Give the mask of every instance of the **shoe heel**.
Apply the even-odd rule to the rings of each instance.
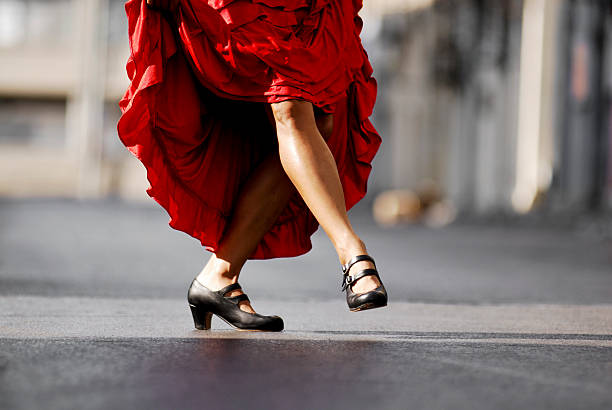
[[[201,309],[194,305],[189,304],[192,314],[194,322],[195,328],[199,330],[210,330],[211,326],[212,313]]]

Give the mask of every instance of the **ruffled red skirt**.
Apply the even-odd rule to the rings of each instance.
[[[273,150],[278,149],[274,128],[263,104],[293,99],[310,101],[317,110],[333,114],[333,131],[326,141],[336,161],[344,192],[347,210],[364,197],[373,159],[382,141],[369,120],[376,97],[376,84],[368,58],[359,38],[362,22],[357,13],[363,4],[358,0],[182,0],[177,13],[168,20],[168,16],[146,7],[145,0],[129,0],[125,6],[129,24],[130,56],[126,68],[131,83],[120,103],[122,114],[118,124],[119,138],[146,167],[149,186],[147,193],[169,212],[170,226],[197,238],[208,251],[216,251],[242,185],[257,166]],[[258,259],[295,256],[308,252],[312,247],[310,238],[319,226],[297,191],[276,222],[263,238],[249,259]]]

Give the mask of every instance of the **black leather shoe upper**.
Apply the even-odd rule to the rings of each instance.
[[[358,255],[342,266],[343,275],[342,290],[346,290],[346,297],[348,306],[352,310],[356,310],[386,306],[388,298],[386,290],[375,267],[362,270],[353,275],[349,275],[350,268],[357,262],[366,260],[370,261],[376,266],[373,258],[368,255]],[[361,293],[356,293],[352,291],[352,286],[357,280],[370,275],[376,276],[382,285],[371,291]]]
[[[233,290],[242,289],[238,283],[229,285],[217,291],[212,291],[194,279],[188,291],[188,302],[203,311],[212,313],[220,317],[234,327],[245,330],[255,330],[278,331],[283,330],[284,326],[283,320],[278,316],[266,316],[256,313],[246,312],[239,308],[239,303],[244,300],[249,300],[247,294],[243,294],[232,297],[226,297],[225,294]]]

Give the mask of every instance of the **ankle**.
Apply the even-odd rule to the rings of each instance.
[[[220,283],[227,284],[236,283],[238,280],[238,275],[230,275],[229,273],[209,272],[203,272],[205,271],[199,273],[196,277],[197,280],[202,283]]]
[[[231,264],[223,259],[218,259],[214,254],[198,275],[196,276],[197,280],[204,284],[225,285],[237,282],[239,274],[236,270],[232,268]]]
[[[344,265],[351,259],[356,255],[367,254],[367,250],[364,242],[357,238],[357,239],[342,245],[343,246],[338,246],[338,253],[339,259],[341,264]]]

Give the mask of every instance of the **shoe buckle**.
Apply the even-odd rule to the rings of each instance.
[[[345,291],[353,282],[353,277],[345,273],[344,276],[342,283],[342,291]]]

